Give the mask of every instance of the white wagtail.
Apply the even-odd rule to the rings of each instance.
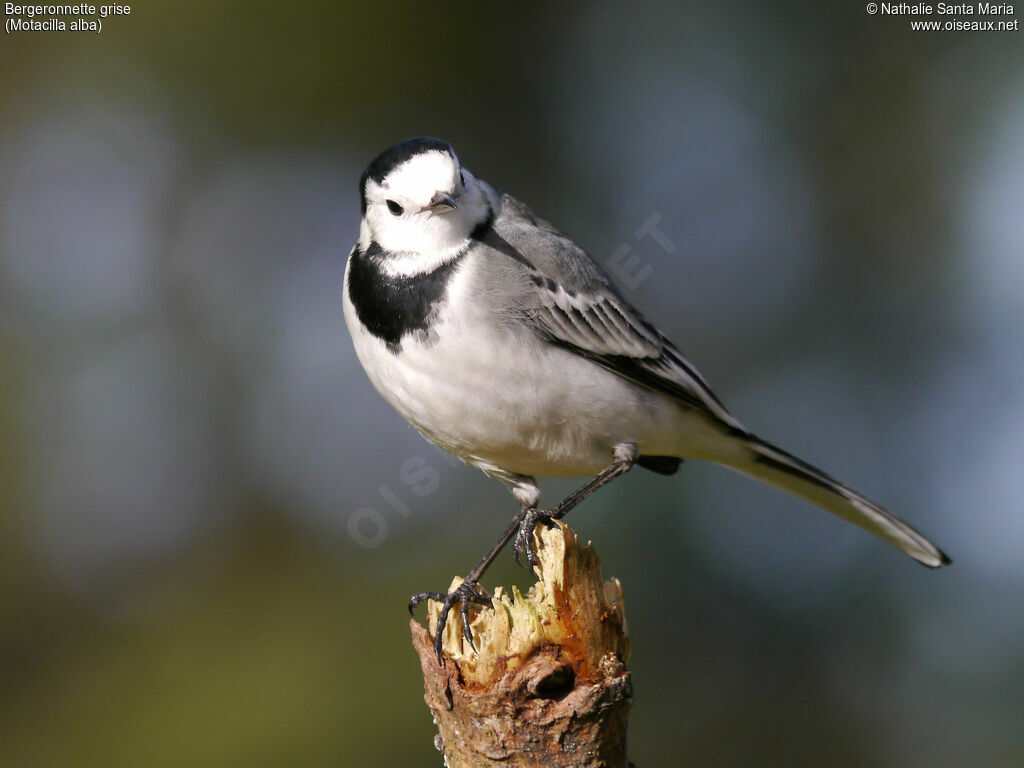
[[[584,250],[513,197],[499,192],[461,166],[450,144],[433,138],[411,138],[388,149],[370,163],[360,180],[362,218],[359,239],[349,256],[344,283],[344,313],[359,359],[378,392],[427,439],[507,485],[522,508],[509,527],[455,592],[415,594],[409,608],[427,597],[444,601],[434,640],[439,662],[441,635],[450,609],[459,602],[467,636],[469,603],[490,605],[476,581],[513,535],[515,554],[536,563],[531,537],[536,523],[560,518],[593,491],[636,465],[664,474],[674,474],[683,459],[711,460],[780,488],[865,529],[933,568],[951,560],[925,537],[874,502],[812,466],[750,433],[728,412],[698,372],[657,328],[628,303]],[[593,476],[593,480],[551,509],[539,511],[540,491],[535,477]]]

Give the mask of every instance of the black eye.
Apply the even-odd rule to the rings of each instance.
[[[403,212],[403,207],[394,200],[389,199],[385,201],[389,210],[392,214],[396,216],[400,216]]]
[[[465,186],[465,181],[464,176],[461,170],[460,171],[460,182],[462,186]]]

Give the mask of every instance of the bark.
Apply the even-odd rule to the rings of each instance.
[[[550,530],[539,526],[534,539],[541,564],[534,570],[539,579],[525,595],[513,586],[511,595],[499,586],[494,592],[491,608],[471,609],[471,627],[479,654],[474,652],[463,634],[457,608],[452,612],[444,633],[444,665],[439,667],[431,642],[440,606],[432,601],[428,606],[429,632],[414,619],[411,623],[413,643],[420,658],[425,684],[425,699],[440,733],[434,739],[449,768],[485,767],[524,768],[531,766],[587,768],[627,768],[626,729],[632,694],[630,675],[625,666],[629,652],[621,586],[617,580],[602,581],[600,561],[590,545],[581,546],[575,534],[561,522]],[[454,579],[452,590],[462,581]]]

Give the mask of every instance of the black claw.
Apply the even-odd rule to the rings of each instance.
[[[477,653],[477,649],[475,645],[469,621],[469,617],[468,613],[469,609],[469,602],[464,600],[461,603],[461,608],[460,612],[463,625],[464,635],[468,641],[474,653]]]
[[[413,615],[414,609],[418,604],[427,600],[443,601],[445,599],[446,595],[437,592],[429,591],[425,591],[412,595],[408,604],[410,615]]]
[[[519,556],[524,555],[531,567],[539,565],[539,559],[534,549],[532,539],[534,530],[537,523],[542,523],[548,528],[553,526],[555,517],[546,511],[535,509],[529,509],[524,513],[513,543],[513,552],[516,563],[523,566]]]
[[[448,598],[445,598],[444,604],[438,619],[434,641],[434,650],[439,666],[443,667],[442,648],[442,642],[443,632],[447,622],[447,617],[451,606],[448,602]]]
[[[464,581],[452,592],[445,594],[429,591],[417,593],[410,598],[409,605],[410,612],[421,602],[428,600],[434,600],[442,604],[433,640],[434,649],[439,665],[443,666],[442,642],[444,630],[447,624],[449,613],[457,602],[460,606],[460,613],[464,635],[475,653],[477,650],[470,627],[469,610],[471,604],[486,606],[491,606],[491,599],[482,593],[478,586],[468,581]]]

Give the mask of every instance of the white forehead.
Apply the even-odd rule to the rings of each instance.
[[[388,192],[426,203],[439,191],[451,192],[456,184],[459,171],[457,162],[447,152],[437,151],[428,151],[414,156],[391,171],[384,180],[382,188]]]

